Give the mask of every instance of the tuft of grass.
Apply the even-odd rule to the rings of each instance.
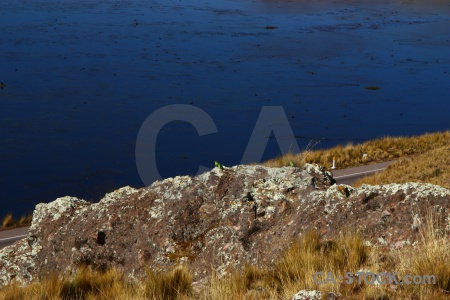
[[[279,298],[276,283],[274,280],[274,276],[273,272],[261,269],[256,266],[247,265],[241,271],[235,270],[230,276],[220,277],[216,274],[213,274],[211,279],[209,288],[203,295],[203,299],[212,299],[216,300],[227,299],[275,299]]]
[[[275,266],[275,276],[282,294],[285,298],[291,296],[302,289],[321,290],[324,294],[337,288],[330,283],[324,284],[317,284],[314,280],[314,273],[323,271],[325,278],[328,271],[334,273],[336,277],[340,275],[342,276],[349,271],[359,270],[369,258],[369,248],[365,246],[361,237],[357,234],[348,234],[339,236],[336,240],[322,240],[317,231],[310,231],[305,234],[290,246],[281,259]]]
[[[0,290],[0,298],[5,300],[26,299],[90,299],[132,299],[132,297],[122,297],[130,294],[127,290],[132,288],[124,280],[123,275],[115,270],[110,270],[103,272],[93,271],[86,267],[81,267],[71,280],[68,275],[60,277],[55,274],[48,276],[45,280],[33,283],[24,287],[22,287],[16,283],[7,286]]]
[[[22,216],[19,221],[18,223],[22,225],[22,224],[26,224],[27,220],[28,219],[24,216]]]
[[[107,295],[111,293],[111,290],[118,290],[115,288],[117,285],[121,286],[124,282],[122,274],[112,269],[101,272],[99,271],[94,271],[86,266],[82,266],[71,280],[67,279],[63,279],[61,282],[61,286],[59,290],[59,296],[64,299],[81,299],[87,296],[99,299],[108,299]]]
[[[255,267],[245,267],[243,273],[237,270],[231,273],[230,275],[225,277],[221,277],[216,273],[212,276],[210,285],[208,291],[208,296],[207,298],[216,300],[223,299],[245,299],[245,295],[252,284],[252,280],[255,274],[247,275],[248,269],[251,273],[260,271]]]
[[[55,274],[50,276],[43,281],[31,284],[25,288],[21,288],[13,285],[10,289],[6,288],[6,295],[5,299],[106,299],[114,299],[118,295],[122,295],[125,283],[121,274],[114,270],[110,270],[103,272],[93,271],[86,267],[81,267],[72,279],[67,276],[59,277]],[[18,298],[7,298],[15,296]]]
[[[435,212],[430,211],[426,223],[422,224],[420,229],[421,243],[420,247],[415,251],[413,256],[409,251],[405,250],[397,253],[399,262],[398,267],[398,273],[414,275],[431,275],[435,276],[435,284],[430,284],[432,281],[427,284],[414,285],[408,285],[407,289],[410,293],[421,294],[432,293],[433,289],[448,295],[450,292],[450,268],[447,266],[450,259],[450,249],[447,234],[439,229],[438,217]]]
[[[8,213],[4,218],[2,224],[3,228],[5,228],[10,227],[14,225],[14,220],[12,214],[13,213]]]
[[[144,284],[145,288],[145,295],[151,299],[160,300],[179,299],[190,294],[192,290],[191,291],[191,286],[193,281],[193,277],[191,273],[184,267],[177,267],[172,270],[168,272],[156,272],[149,270],[147,272],[147,277]]]

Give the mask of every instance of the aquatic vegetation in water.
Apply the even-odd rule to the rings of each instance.
[[[376,86],[366,86],[365,89],[368,90],[380,90],[380,87]]]
[[[265,26],[267,27],[263,27],[267,30],[273,30],[279,28],[275,26]]]

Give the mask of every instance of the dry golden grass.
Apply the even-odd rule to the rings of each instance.
[[[172,270],[168,272],[159,272],[147,271],[147,277],[144,282],[145,292],[145,296],[151,299],[162,299],[160,300],[179,299],[188,296],[191,292],[191,288],[193,280],[193,276],[183,267],[177,267]]]
[[[32,214],[28,214],[27,216],[22,216],[19,221],[18,224],[20,225],[27,224],[31,224],[32,220]]]
[[[42,299],[130,299],[153,299],[157,300],[180,299],[229,300],[250,299],[289,299],[301,289],[321,290],[324,296],[328,292],[333,292],[342,296],[346,299],[448,299],[450,290],[450,269],[448,263],[450,256],[450,248],[448,244],[448,238],[433,227],[424,225],[420,230],[422,240],[413,250],[411,246],[398,250],[391,250],[365,246],[362,238],[357,234],[349,231],[333,240],[324,240],[317,232],[311,231],[304,234],[287,249],[272,269],[263,269],[256,266],[248,266],[227,276],[220,278],[216,274],[200,288],[194,289],[192,283],[192,276],[186,267],[176,267],[171,271],[162,273],[148,271],[146,276],[140,280],[131,282],[126,279],[123,274],[116,270],[110,270],[103,272],[95,272],[88,268],[82,268],[73,276],[51,276],[40,282],[35,282],[24,287],[14,284],[0,289],[0,299],[10,300],[27,299],[33,300]],[[345,284],[343,280],[338,280],[337,276],[345,276],[346,272],[356,272],[362,269],[376,273],[383,272],[398,272],[399,280],[405,275],[436,275],[436,284],[404,285],[393,287],[389,285]],[[331,283],[318,284],[314,282],[314,274],[320,271],[325,273],[332,272],[336,277],[336,284]],[[433,217],[431,213],[423,224],[433,224]]]
[[[364,177],[354,184],[354,186],[359,186],[363,184],[382,184],[395,183],[418,182],[430,183],[442,186],[450,189],[450,145],[446,145],[429,150],[425,153],[413,156],[407,159],[402,159],[389,166],[386,170],[367,177]]]
[[[14,219],[12,214],[10,213],[4,217],[2,224],[2,228],[8,228],[13,227],[17,225],[22,225],[31,224],[32,219],[32,215],[30,214],[26,215],[28,216],[23,216],[18,220]]]
[[[192,276],[185,268],[176,268],[170,272],[160,273],[148,272],[147,276],[140,281],[133,283],[126,280],[121,272],[113,269],[102,272],[98,272],[82,266],[73,277],[65,276],[59,277],[55,275],[51,276],[40,282],[36,282],[21,288],[18,284],[12,284],[0,290],[0,299],[11,300],[28,299],[32,300],[75,299],[91,300],[98,299],[102,300],[117,299],[129,300],[150,299],[160,300],[179,299],[188,299],[191,290]]]
[[[13,217],[11,213],[10,213],[6,215],[3,220],[2,224],[3,228],[5,228],[10,227],[14,225],[14,221]]]
[[[363,241],[358,234],[350,234],[342,235],[335,240],[321,240],[318,232],[308,232],[291,246],[284,254],[282,258],[275,266],[275,278],[283,299],[287,299],[302,289],[319,290],[326,294],[326,292],[336,291],[340,288],[332,283],[322,284],[318,284],[314,282],[314,274],[317,272],[331,272],[337,276],[342,275],[348,271],[359,270],[365,263],[369,256],[369,248],[363,245]]]
[[[412,250],[408,247],[395,252],[390,253],[391,264],[398,273],[400,280],[406,275],[431,275],[435,276],[435,285],[430,278],[422,278],[422,280],[427,280],[428,284],[405,284],[397,291],[405,295],[411,295],[421,299],[449,299],[450,295],[450,269],[447,264],[450,258],[450,251],[448,235],[437,228],[443,228],[436,221],[441,217],[431,210],[426,217],[427,221],[421,226],[420,231],[421,240],[419,245]]]
[[[201,299],[210,299],[214,300],[229,299],[278,299],[278,294],[274,286],[273,273],[261,270],[255,266],[246,266],[242,272],[235,271],[229,276],[219,278],[215,273],[210,280],[210,284],[200,295]]]
[[[305,151],[299,154],[287,154],[262,163],[267,166],[272,167],[288,166],[291,159],[297,166],[301,167],[306,163],[317,163],[331,169],[333,158],[336,162],[336,167],[340,169],[396,159],[424,153],[434,149],[450,145],[450,131],[436,133],[430,133],[413,137],[387,137],[366,142],[362,144],[354,145],[350,143],[344,146],[340,145],[329,149],[312,151],[310,144]]]

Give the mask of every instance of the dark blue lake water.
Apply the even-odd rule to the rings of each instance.
[[[450,1],[235,1],[231,0],[151,1],[2,0],[0,6],[0,79],[5,85],[0,91],[0,217],[10,211],[17,215],[32,211],[35,204],[68,195],[96,201],[106,193],[126,185],[140,187],[144,185],[138,174],[135,157],[136,141],[140,127],[150,114],[168,105],[185,104],[199,108],[211,117],[217,129],[217,133],[200,136],[192,125],[183,121],[170,122],[159,131],[156,146],[156,164],[162,177],[196,174],[199,165],[213,167],[215,159],[228,166],[240,163],[263,106],[282,106],[300,150],[312,140],[320,140],[317,149],[353,141],[357,142],[387,135],[411,135],[450,129]],[[265,136],[268,141],[263,160],[282,154],[275,139]],[[368,90],[367,86],[376,86],[380,90]]]

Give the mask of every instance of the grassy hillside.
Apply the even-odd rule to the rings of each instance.
[[[439,185],[450,189],[450,144],[450,130],[445,132],[425,134],[420,136],[410,137],[387,137],[355,145],[351,144],[344,146],[337,146],[331,149],[319,150],[306,149],[304,152],[296,155],[290,154],[275,158],[264,163],[264,165],[273,167],[289,165],[290,160],[294,161],[295,165],[301,166],[307,163],[318,163],[330,169],[334,157],[338,169],[352,167],[390,160],[398,160],[382,172],[363,178],[353,185],[357,187],[363,184],[369,184],[373,185],[380,184],[396,183],[417,182],[429,183]]]
[[[333,159],[335,159],[337,168],[340,169],[402,158],[410,157],[443,147],[450,146],[450,131],[436,133],[432,133],[411,137],[387,137],[369,141],[361,144],[348,144],[344,146],[340,145],[329,149],[319,150],[314,150],[310,144],[304,152],[295,155],[289,154],[272,159],[263,163],[264,165],[272,167],[289,166],[289,161],[293,160],[296,166],[301,166],[307,163],[316,163],[322,165],[327,168],[331,168]]]
[[[373,185],[380,184],[395,183],[418,182],[430,183],[442,186],[450,189],[450,145],[446,145],[429,150],[424,153],[412,156],[407,159],[401,159],[391,165],[385,171],[361,179],[353,185],[355,186],[359,186],[364,183]]]

